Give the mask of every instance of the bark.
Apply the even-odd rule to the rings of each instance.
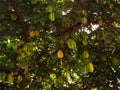
[[[24,40],[26,43],[28,42],[27,31],[24,21],[24,20],[20,12],[19,11],[17,4],[12,0],[8,0],[13,8],[14,8],[15,12],[15,13],[17,16],[20,26],[21,27]]]

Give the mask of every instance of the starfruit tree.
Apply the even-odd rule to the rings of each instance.
[[[120,90],[120,0],[0,0],[0,90],[106,90]]]

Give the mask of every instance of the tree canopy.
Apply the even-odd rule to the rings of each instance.
[[[0,89],[5,90],[39,90],[106,90],[120,90],[120,0],[0,0]]]

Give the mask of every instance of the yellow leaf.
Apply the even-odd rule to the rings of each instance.
[[[64,55],[62,51],[62,50],[58,50],[57,55],[57,56],[60,60],[61,57],[62,59]]]

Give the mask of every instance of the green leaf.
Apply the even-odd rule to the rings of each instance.
[[[52,11],[53,13],[54,7],[52,5],[48,5],[46,9],[46,11],[51,13]]]

